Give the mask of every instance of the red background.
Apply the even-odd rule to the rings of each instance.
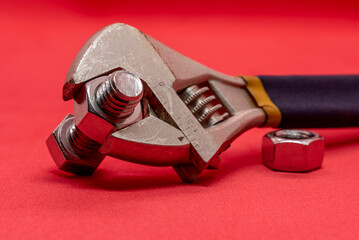
[[[0,3],[0,71],[1,75],[0,114],[0,239],[76,239],[191,239],[358,239],[359,233],[359,129],[344,129],[316,130],[326,139],[326,153],[322,169],[306,174],[287,173],[271,171],[261,164],[261,138],[269,129],[254,129],[240,136],[225,153],[219,170],[205,171],[194,184],[183,184],[172,169],[142,166],[107,158],[92,177],[79,177],[60,172],[55,166],[45,146],[45,139],[72,108],[71,102],[63,102],[61,96],[62,85],[69,66],[82,44],[98,29],[115,22],[124,22],[136,27],[167,45],[202,63],[227,74],[324,74],[359,73],[359,4],[354,1],[233,1],[229,0],[213,1],[110,1],[13,1]]]

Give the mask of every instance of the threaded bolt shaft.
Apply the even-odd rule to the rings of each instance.
[[[93,140],[89,138],[83,133],[79,130],[75,124],[71,124],[73,125],[69,127],[68,131],[68,139],[71,146],[73,150],[77,153],[82,156],[88,156],[98,151],[98,150],[101,146],[102,145]]]
[[[126,71],[122,70],[110,74],[109,79],[101,84],[96,91],[96,101],[99,106],[105,113],[114,118],[124,118],[130,116],[142,98],[143,94],[143,86],[141,80],[136,76]],[[101,146],[101,144],[93,140],[84,134],[74,123],[68,125],[67,129],[68,143],[74,152],[81,156],[86,157],[96,154]]]
[[[96,92],[96,99],[97,103],[104,112],[110,116],[116,118],[124,118],[129,116],[133,113],[134,109],[138,104],[142,98],[143,94],[143,86],[141,80],[136,76],[124,70],[114,72],[110,75],[108,80],[102,83],[98,88]]]

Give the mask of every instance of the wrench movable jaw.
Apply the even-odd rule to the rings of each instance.
[[[150,116],[132,125],[117,131],[110,135],[105,143],[101,147],[100,152],[124,160],[146,165],[157,166],[171,166],[183,164],[191,164],[190,150],[191,146],[189,142],[182,132],[158,118],[151,115]]]

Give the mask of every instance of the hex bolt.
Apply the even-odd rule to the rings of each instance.
[[[136,76],[124,70],[114,72],[110,75],[108,80],[104,81],[96,90],[96,101],[100,108],[107,114],[114,118],[124,118],[129,117],[142,98],[143,94],[143,86],[141,80]],[[74,124],[70,129],[68,135],[70,139],[71,147],[79,154],[83,156],[91,155],[94,150],[98,150],[101,146],[100,144],[88,137]]]
[[[75,125],[74,116],[69,113],[65,118],[56,128],[48,138],[46,142],[50,153],[58,168],[64,171],[80,175],[89,175],[93,173],[106,155],[101,154],[98,150],[101,145],[85,136]]]
[[[80,117],[79,122],[76,122],[74,116],[70,114],[66,117],[48,138],[47,143],[49,150],[55,162],[60,169],[69,172],[77,174],[92,174],[105,156],[98,151],[101,146],[101,139],[105,139],[108,134],[117,128],[114,123],[130,117],[134,110],[141,100],[143,95],[143,86],[141,80],[136,76],[124,70],[120,70],[113,73],[108,76],[105,81],[101,82],[94,80],[94,83],[99,84],[95,91],[87,97],[91,98],[94,97],[95,103],[103,112],[91,113],[92,117],[84,119]],[[81,123],[91,127],[85,133],[80,127]],[[91,132],[98,132],[97,137],[90,137]],[[89,82],[88,84],[96,87],[93,83]]]

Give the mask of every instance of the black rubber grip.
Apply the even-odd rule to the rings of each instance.
[[[297,76],[258,76],[262,82],[267,93],[276,106],[279,108],[282,114],[282,121],[278,127],[283,128],[319,128],[342,127],[350,127],[359,126],[359,75],[339,75],[317,76]]]

